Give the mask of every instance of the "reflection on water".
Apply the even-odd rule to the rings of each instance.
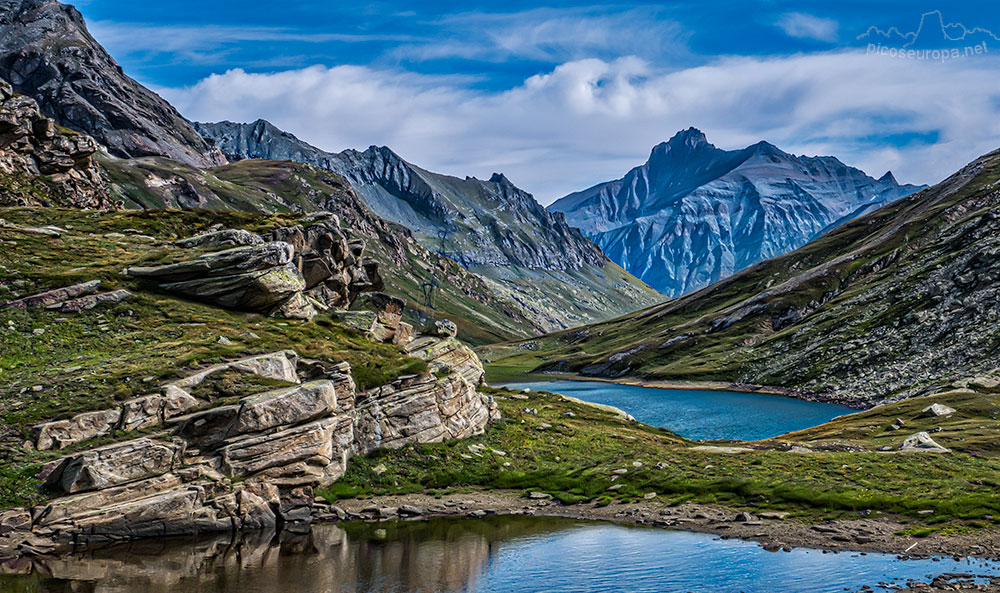
[[[773,394],[689,389],[664,389],[590,381],[542,381],[502,385],[514,389],[528,388],[558,393],[590,402],[610,405],[626,411],[642,423],[668,429],[685,438],[696,440],[730,439],[741,440],[756,440],[768,438],[822,424],[838,416],[857,411],[842,405],[808,401]]]
[[[429,592],[524,593],[540,591],[581,592],[669,592],[824,593],[910,578],[927,579],[929,575],[953,572],[1000,575],[1000,567],[979,561],[902,561],[891,555],[827,554],[811,550],[771,553],[754,544],[736,540],[721,540],[705,535],[549,518],[494,517],[482,520],[454,519],[373,524],[357,523],[318,526],[308,535],[253,533],[234,540],[227,537],[142,542],[92,550],[55,559],[24,560],[0,567],[0,592],[35,593],[252,593]]]

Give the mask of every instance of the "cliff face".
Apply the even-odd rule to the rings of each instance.
[[[59,128],[52,120],[41,115],[35,101],[27,97],[14,94],[10,85],[0,80],[0,172],[3,176],[3,184],[0,188],[0,203],[23,205],[35,205],[40,199],[50,204],[90,208],[108,208],[111,204],[103,174],[92,158],[98,147],[91,137],[68,130]]]
[[[225,122],[195,125],[198,131],[215,142],[227,157],[233,160],[255,158],[304,162],[335,171],[347,178],[376,214],[413,230],[429,248],[445,252],[466,266],[516,266],[535,269],[575,270],[587,265],[602,266],[609,260],[576,229],[569,227],[561,214],[548,212],[528,193],[516,187],[502,174],[494,174],[488,181],[468,177],[463,179],[432,173],[407,162],[387,147],[371,147],[364,151],[349,150],[339,153],[329,153],[308,144],[262,120],[247,124]]]
[[[569,224],[583,229],[615,262],[667,295],[678,296],[719,280],[760,261],[792,251],[826,231],[922,188],[898,184],[890,173],[877,180],[835,158],[793,156],[764,141],[738,151],[724,151],[710,144],[701,132],[692,128],[655,147],[646,163],[631,170],[625,177],[562,198],[548,208],[565,213]]]
[[[170,104],[123,73],[122,69],[89,33],[80,13],[71,6],[43,0],[0,0],[0,77],[10,81],[17,92],[34,98],[44,113],[63,126],[90,134],[113,154],[125,157],[151,155],[165,156],[195,166],[210,166],[225,163],[224,157],[206,142]]]

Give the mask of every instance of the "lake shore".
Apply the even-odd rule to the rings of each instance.
[[[817,402],[839,404],[858,410],[870,408],[869,402],[860,402],[830,393],[814,392],[806,390],[730,382],[655,380],[626,377],[614,378],[586,376],[569,373],[553,373],[532,373],[517,377],[504,377],[504,379],[490,382],[499,387],[509,384],[516,384],[547,381],[578,381],[599,382],[667,390],[694,390],[739,392],[751,394],[770,394]]]
[[[530,499],[515,491],[479,490],[466,493],[435,496],[424,494],[384,495],[367,498],[339,500],[328,507],[320,504],[317,520],[335,519],[337,514],[327,509],[340,508],[348,517],[374,520],[397,517],[404,504],[419,509],[422,517],[480,517],[493,514],[503,515],[553,516],[587,520],[608,521],[657,528],[692,531],[753,541],[772,551],[808,548],[834,552],[860,552],[885,553],[914,557],[943,556],[983,558],[1000,561],[1000,530],[991,529],[951,535],[937,533],[922,537],[899,534],[913,525],[904,523],[905,519],[889,516],[860,516],[856,519],[809,523],[787,518],[787,513],[773,512],[750,514],[720,506],[688,503],[672,507],[655,495],[641,502],[617,503],[602,506],[590,503],[564,505],[548,498]]]

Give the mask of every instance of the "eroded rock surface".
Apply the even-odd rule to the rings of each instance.
[[[46,464],[38,479],[66,495],[30,509],[15,509],[0,516],[0,554],[33,554],[47,552],[65,544],[122,540],[146,537],[277,527],[298,531],[309,529],[314,488],[327,486],[343,475],[350,457],[380,448],[466,437],[481,433],[496,414],[495,402],[475,389],[482,379],[482,367],[472,350],[452,338],[419,337],[414,350],[427,360],[434,372],[400,378],[385,386],[357,393],[348,364],[299,359],[293,352],[279,352],[216,365],[162,387],[160,392],[124,402],[119,408],[82,414],[71,419],[39,425],[35,446],[40,449],[68,446],[96,436],[142,428],[159,432],[74,453]],[[288,381],[295,385],[246,396],[235,403],[222,405],[192,397],[191,390],[222,370],[235,370]]]

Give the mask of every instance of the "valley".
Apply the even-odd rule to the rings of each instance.
[[[617,142],[634,110],[674,103],[627,98],[606,110],[586,101],[650,79],[648,72],[564,87],[574,98],[539,122],[502,117],[488,128],[522,129],[523,145],[458,143],[465,127],[446,130],[456,156],[442,162],[439,131],[414,114],[406,126],[372,125],[364,144],[307,143],[300,138],[352,138],[363,125],[340,115],[306,122],[322,133],[296,135],[265,120],[276,104],[307,116],[350,95],[346,86],[315,95],[324,75],[377,79],[368,65],[312,66],[291,108],[267,72],[241,65],[180,87],[138,80],[226,56],[229,43],[328,44],[330,32],[306,37],[271,28],[214,29],[213,44],[163,67],[159,48],[119,64],[98,40],[135,45],[148,23],[87,22],[78,8],[45,0],[0,0],[0,592],[281,591],[287,588],[380,591],[656,590],[777,592],[998,590],[1000,586],[1000,324],[1000,151],[987,152],[933,185],[901,184],[891,171],[876,178],[847,163],[866,153],[865,169],[917,171],[898,156],[939,138],[935,134],[856,138],[844,157],[795,155],[763,140],[735,150],[717,147],[692,126],[655,145],[645,163],[606,183],[608,164],[635,162]],[[601,60],[527,76],[523,87],[497,92],[486,77],[409,73],[431,90],[385,108],[370,98],[388,86],[373,85],[357,98],[384,120],[443,99],[460,102],[448,116],[461,118],[513,98],[525,114],[548,101],[533,93]],[[222,119],[229,97],[205,92],[236,78],[252,89],[259,112],[247,123]],[[841,136],[775,125],[767,129],[792,148],[843,146]],[[596,146],[558,131],[560,117],[580,109],[605,141]],[[705,116],[725,146],[744,146],[758,128],[736,132]],[[546,189],[591,186],[544,205]],[[335,43],[384,43],[383,35],[359,40],[337,32]],[[134,80],[127,68],[158,63]]]

